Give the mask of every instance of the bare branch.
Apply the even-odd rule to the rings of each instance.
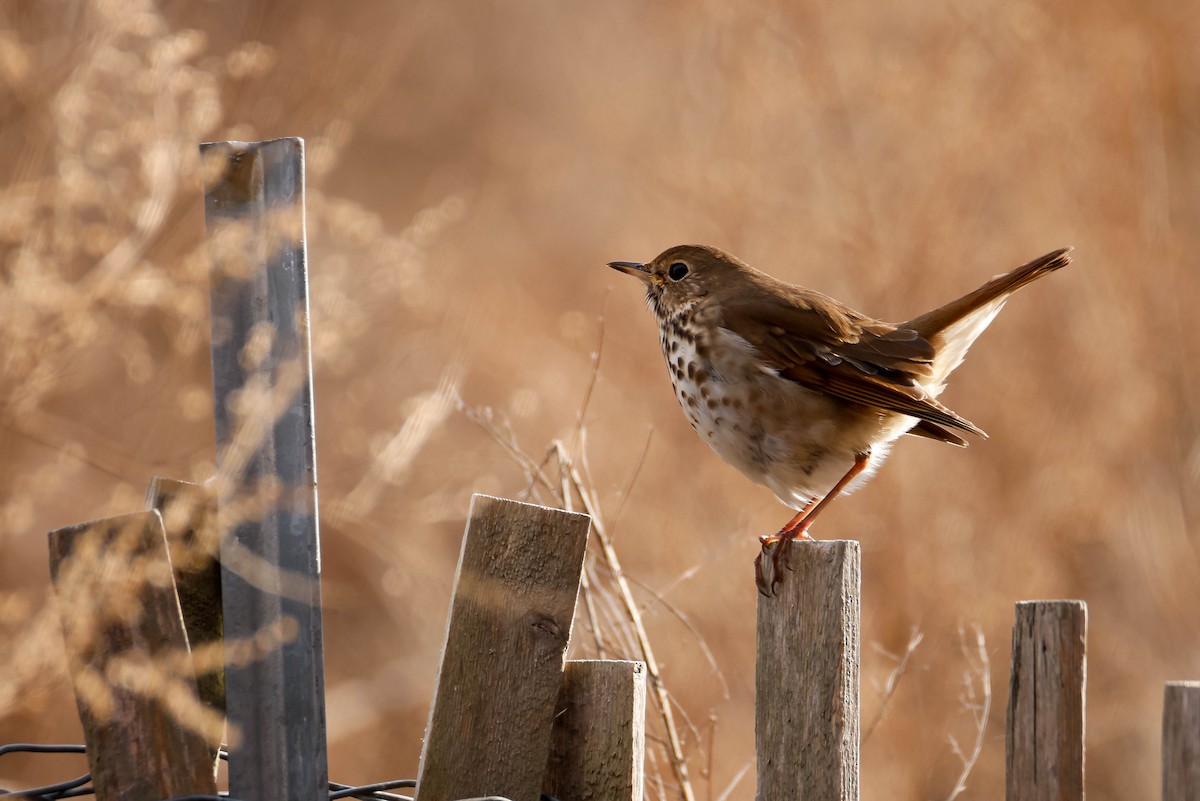
[[[609,536],[615,540],[615,533],[622,519],[629,498],[632,493],[638,478],[645,464],[655,430],[651,428],[648,432],[641,454],[622,494],[621,499]]]
[[[961,626],[959,630],[960,645],[969,668],[963,674],[964,688],[960,701],[971,712],[976,724],[976,738],[970,755],[965,756],[954,737],[950,738],[951,750],[962,761],[963,768],[947,801],[953,801],[966,790],[966,782],[981,752],[991,704],[990,663],[987,653],[985,640],[981,627],[975,623],[973,627],[975,636],[974,648],[969,648],[966,635]],[[976,681],[979,685],[978,695],[975,687]]]
[[[718,665],[714,654],[703,636],[684,612],[664,598],[662,595],[634,577],[629,577],[630,581],[638,586],[670,613],[692,634],[706,660],[719,681],[721,686],[724,699],[729,701],[730,693],[728,684]]]
[[[754,759],[752,758],[745,762],[721,794],[717,797],[716,801],[728,801],[728,799],[744,777],[754,765]]]
[[[572,450],[580,446],[586,413],[589,406],[598,377],[603,349],[605,326],[605,318],[602,313],[598,319],[597,345],[595,351],[591,354],[592,368],[582,401],[577,414],[576,423],[570,441],[570,446]]]
[[[580,499],[586,512],[593,518],[593,532],[601,547],[601,552],[617,586],[619,596],[634,630],[642,657],[647,666],[647,673],[666,732],[670,759],[684,801],[695,801],[695,795],[688,776],[686,759],[675,720],[669,695],[662,681],[661,671],[648,637],[641,614],[599,513],[598,506],[573,463],[567,462],[567,469],[573,489]]]
[[[907,671],[910,658],[923,639],[923,634],[914,627],[910,632],[910,637],[905,647],[904,653],[900,656],[897,664],[890,674],[885,684],[884,695],[874,716],[862,736],[862,743],[866,743],[883,719],[900,680]]]

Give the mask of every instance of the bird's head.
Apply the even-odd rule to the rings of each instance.
[[[698,245],[679,245],[666,250],[650,262],[610,261],[609,266],[637,278],[646,284],[647,301],[658,317],[671,317],[673,312],[705,299],[711,299],[739,283],[735,276],[750,271],[749,267],[733,256],[713,247]]]

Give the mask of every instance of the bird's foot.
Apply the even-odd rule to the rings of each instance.
[[[791,572],[790,554],[791,550],[790,544],[793,539],[814,540],[807,532],[807,526],[802,524],[790,530],[782,530],[773,535],[764,535],[760,537],[761,550],[755,561],[756,586],[763,597],[774,597],[776,588],[782,580],[784,566]],[[770,552],[770,575],[768,576],[764,564],[764,557]]]
[[[766,598],[773,597],[775,585],[778,583],[776,579],[773,560],[764,559],[770,547],[767,543],[767,539],[766,535],[762,539],[762,549],[755,559],[755,582],[759,594]],[[771,574],[768,578],[764,564],[768,564],[772,566],[770,570]]]

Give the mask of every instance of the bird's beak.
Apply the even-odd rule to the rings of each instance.
[[[644,282],[648,283],[652,283],[652,276],[649,269],[646,264],[637,262],[620,261],[608,262],[609,267],[638,278]]]

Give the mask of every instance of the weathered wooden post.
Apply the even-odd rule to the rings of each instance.
[[[1010,801],[1082,801],[1084,794],[1084,722],[1085,716],[1087,608],[1082,600],[1017,602],[1012,641],[1012,665],[1007,723],[1006,798]]]
[[[541,791],[551,744],[553,718],[563,679],[564,661],[572,624],[590,521],[588,516],[476,494],[473,500],[460,558],[442,658],[421,757],[416,798],[420,801],[441,801],[497,795],[517,801],[536,801]]]
[[[1162,801],[1197,801],[1200,797],[1200,681],[1169,682],[1165,685],[1162,733]]]
[[[216,497],[206,486],[155,476],[148,485],[146,506],[161,514],[179,604],[190,649],[204,648],[208,662],[203,669],[197,664],[196,682],[199,699],[217,714],[225,716],[224,671],[220,657],[222,642],[221,573],[216,551],[218,545]],[[214,741],[209,743],[214,776],[219,767],[218,743]]]
[[[214,167],[215,180],[206,188],[206,208],[212,276],[213,360],[224,625],[227,656],[236,644],[275,639],[251,659],[231,660],[226,667],[226,693],[232,746],[229,770],[230,794],[249,801],[312,801],[326,796],[327,778],[320,573],[305,235],[303,141],[292,138],[256,143],[219,142],[201,145],[202,156]]]
[[[557,798],[587,801],[640,801],[643,797],[646,695],[646,664],[638,661],[586,660],[567,662],[553,726],[553,736],[543,791]]]
[[[186,707],[186,697],[196,695],[181,611],[173,582],[162,520],[156,511],[105,519],[53,531],[49,535],[50,571],[59,605],[70,668],[86,740],[89,765],[98,801],[153,801],[174,796],[217,793],[204,727],[203,709]]]
[[[857,541],[792,541],[789,561],[793,570],[784,572],[773,597],[759,597],[757,618],[756,733],[759,801],[856,801],[859,797],[859,697],[860,549]]]

